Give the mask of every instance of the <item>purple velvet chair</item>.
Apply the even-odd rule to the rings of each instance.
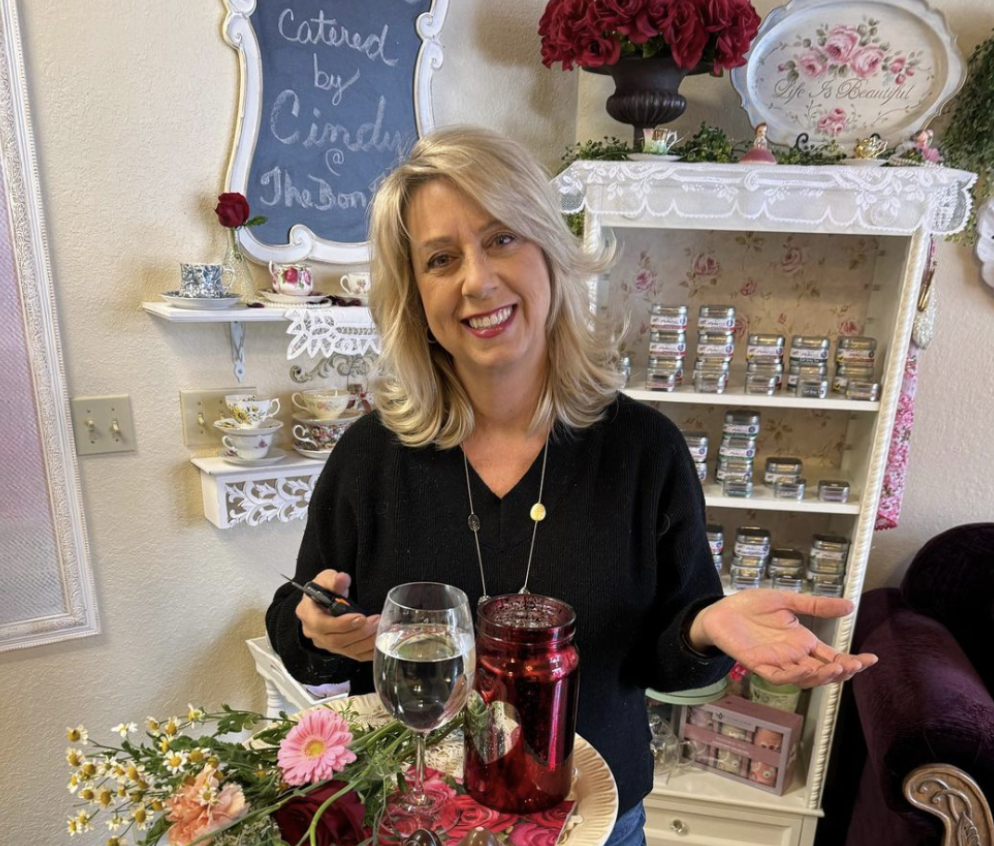
[[[946,844],[985,846],[994,843],[990,808],[987,802],[994,792],[994,522],[960,526],[936,536],[921,549],[909,567],[900,588],[882,588],[867,592],[862,598],[851,651],[877,653],[880,663],[845,686],[824,802],[826,818],[819,828],[818,846],[920,846]]]

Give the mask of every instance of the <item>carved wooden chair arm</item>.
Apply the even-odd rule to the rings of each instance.
[[[942,820],[945,830],[942,846],[994,846],[994,827],[990,805],[975,781],[963,771],[951,765],[932,764],[917,768],[905,778],[903,786],[904,795],[912,805],[936,816]]]

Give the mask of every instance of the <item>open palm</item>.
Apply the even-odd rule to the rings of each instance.
[[[838,652],[820,640],[798,620],[798,615],[828,618],[842,617],[852,612],[853,604],[848,600],[761,589],[749,589],[724,598],[703,610],[698,621],[708,639],[718,648],[750,670],[775,684],[793,683],[801,687],[812,687],[827,683],[846,681],[858,672],[876,663],[877,657],[871,654],[852,655]]]

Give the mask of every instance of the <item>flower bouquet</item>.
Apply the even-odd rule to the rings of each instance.
[[[405,787],[415,751],[414,734],[396,720],[375,726],[348,701],[274,719],[224,706],[219,714],[191,706],[185,717],[147,718],[141,738],[136,723],[123,723],[112,729],[122,736],[118,745],[93,742],[84,726],[68,729],[66,759],[71,769],[69,789],[78,802],[66,825],[70,836],[107,826],[107,846],[151,846],[165,837],[170,846],[360,846],[381,841],[396,844],[382,818],[385,798],[399,784]],[[453,776],[428,768],[425,781],[451,798],[447,833],[438,841],[456,845],[472,830],[482,826],[507,846],[554,846],[575,803],[567,801],[551,810],[525,817],[497,812],[476,803]],[[428,747],[436,746],[463,723],[460,717],[428,736]],[[263,725],[246,744],[236,736]]]
[[[214,210],[220,224],[228,230],[228,239],[224,263],[233,273],[232,291],[245,299],[252,293],[253,284],[251,274],[237,238],[237,231],[244,227],[252,227],[264,224],[268,218],[261,215],[252,217],[248,200],[243,194],[236,192],[227,192],[219,195],[217,204]]]

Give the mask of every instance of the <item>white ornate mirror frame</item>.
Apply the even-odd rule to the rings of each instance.
[[[0,204],[0,355],[3,365],[0,377],[0,426],[5,434],[0,443],[0,465],[4,476],[0,488],[0,651],[91,635],[99,632],[60,344],[25,78],[16,0],[0,0],[0,177],[3,188]]]
[[[225,40],[238,51],[241,81],[234,147],[228,167],[227,190],[248,195],[249,174],[262,120],[263,79],[260,46],[249,17],[255,10],[258,0],[224,0],[228,13],[222,29]],[[236,230],[239,243],[248,255],[261,262],[291,263],[308,259],[338,264],[369,264],[369,242],[348,243],[325,240],[317,236],[306,225],[298,224],[291,227],[288,245],[271,245],[258,240],[247,226]],[[417,55],[413,89],[415,118],[420,136],[434,129],[431,93],[432,74],[442,66],[443,52],[439,37],[446,15],[449,0],[433,0],[430,10],[417,18],[416,29],[422,43]]]

